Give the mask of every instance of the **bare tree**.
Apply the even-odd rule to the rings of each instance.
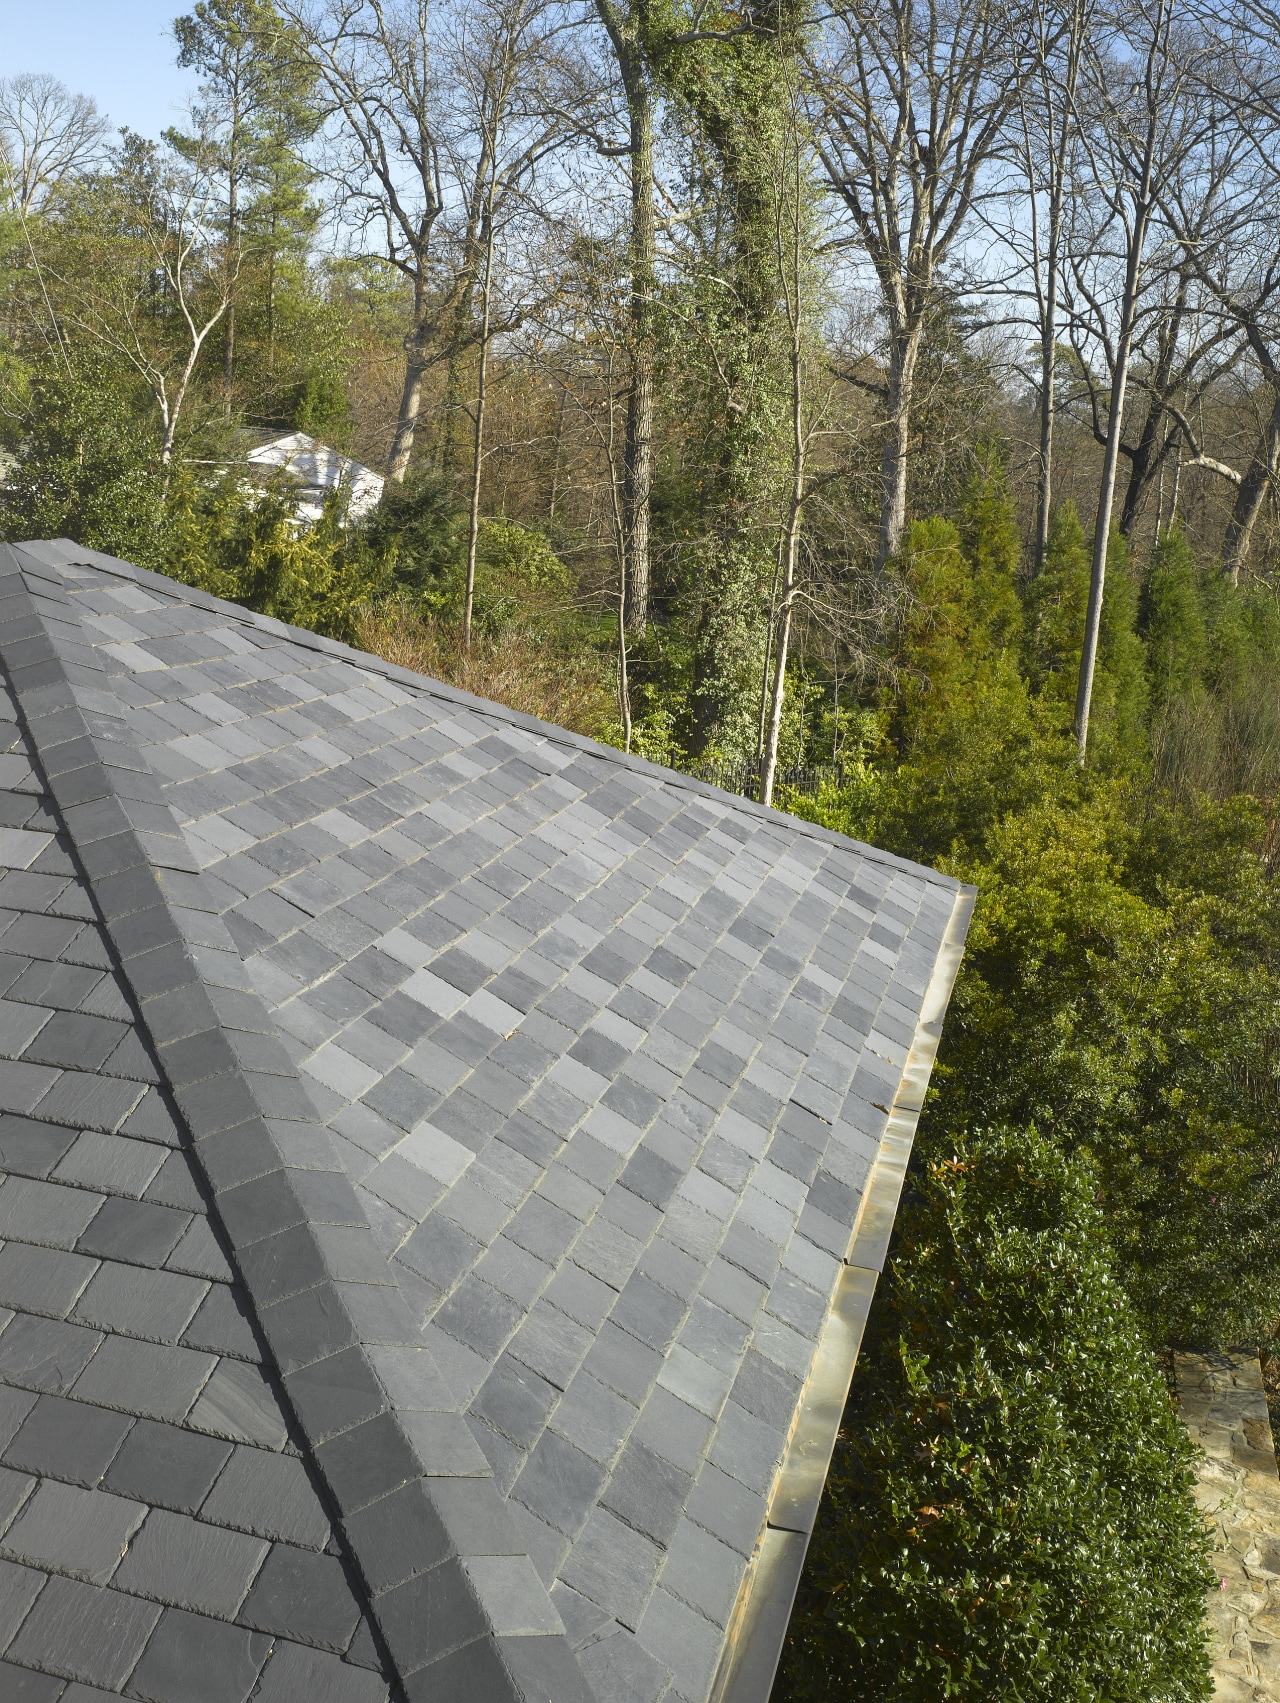
[[[410,323],[404,341],[406,364],[397,425],[388,461],[388,476],[402,481],[410,463],[421,405],[423,378],[436,351],[450,296],[433,275],[435,229],[445,209],[440,142],[432,83],[428,0],[281,0],[281,11],[300,32],[323,85],[335,133],[328,166],[342,209],[362,235],[376,231],[387,261],[407,280],[412,292]]]
[[[86,264],[80,276],[58,278],[65,304],[63,321],[127,362],[151,390],[161,421],[161,461],[168,476],[194,377],[208,339],[225,314],[236,272],[226,264],[214,192],[212,154],[177,157],[126,131],[115,172],[104,179],[92,201],[89,217],[73,227]]]
[[[1072,201],[1078,213],[1071,259],[1073,284],[1089,309],[1089,332],[1104,361],[1108,379],[1104,457],[1096,512],[1090,588],[1078,683],[1075,728],[1080,760],[1084,761],[1105,587],[1105,574],[1123,430],[1125,404],[1140,308],[1155,263],[1168,264],[1168,246],[1155,241],[1156,257],[1150,252],[1161,191],[1194,146],[1196,112],[1184,109],[1183,98],[1198,42],[1174,26],[1175,0],[1137,0],[1131,9],[1089,38],[1084,56],[1087,120],[1082,126],[1082,154],[1087,177]]]
[[[1184,262],[1217,310],[1224,335],[1239,338],[1253,382],[1252,399],[1261,405],[1252,455],[1241,468],[1207,453],[1191,407],[1170,408],[1187,455],[1183,465],[1203,467],[1236,489],[1222,547],[1222,573],[1234,585],[1248,561],[1258,517],[1280,470],[1280,245],[1273,210],[1280,183],[1280,67],[1275,60],[1274,33],[1280,14],[1248,7],[1214,67],[1208,90],[1213,120],[1193,168],[1165,188],[1161,210],[1184,254]],[[1210,192],[1216,196],[1217,218],[1209,225],[1200,212]]]
[[[478,546],[490,351],[499,309],[497,266],[501,247],[511,244],[514,224],[527,207],[538,164],[564,133],[559,116],[566,92],[560,83],[574,80],[575,67],[558,52],[557,31],[546,0],[478,0],[460,20],[450,53],[462,122],[450,151],[452,175],[472,188],[461,248],[465,292],[459,305],[470,309],[470,281],[475,278],[478,312],[475,333],[477,377],[472,416],[472,462],[468,514],[463,644],[470,647]],[[519,317],[518,308],[508,300],[505,318],[509,329]]]
[[[7,191],[15,211],[25,219],[57,193],[69,177],[93,164],[99,156],[110,126],[89,96],[70,93],[60,81],[49,75],[23,74],[0,80],[0,161]]]
[[[1019,164],[1026,186],[1027,235],[1030,247],[1027,262],[1038,327],[1040,360],[1035,571],[1043,570],[1052,510],[1054,429],[1057,410],[1059,306],[1063,229],[1069,185],[1069,165],[1078,125],[1075,108],[1081,56],[1093,8],[1093,0],[1048,0],[1036,5],[1029,20],[1034,75],[1019,89],[1016,124],[1011,117],[1011,153]]]
[[[403,481],[414,450],[426,374],[434,363],[447,356],[460,325],[466,327],[483,258],[482,219],[491,168],[482,128],[465,135],[468,107],[437,73],[429,0],[280,0],[281,10],[302,35],[327,95],[331,147],[326,168],[359,243],[377,234],[384,257],[408,282],[412,295],[409,326],[404,339],[406,363],[397,425],[388,461],[389,477]],[[564,134],[563,105],[535,135],[526,136],[526,173]],[[495,217],[503,196],[522,181],[520,172],[505,169],[494,178]],[[450,229],[460,217],[464,230]]]
[[[942,295],[941,272],[967,230],[984,171],[1007,144],[1006,124],[1035,66],[1035,57],[1020,51],[1021,11],[1001,0],[839,0],[809,57],[813,108],[821,158],[832,189],[841,198],[877,279],[887,332],[878,560],[882,564],[899,549],[906,521],[908,464],[915,376],[926,321]]]

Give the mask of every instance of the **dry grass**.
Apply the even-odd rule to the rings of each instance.
[[[599,655],[587,647],[571,654],[542,635],[515,627],[496,637],[475,634],[470,652],[463,651],[457,629],[429,617],[425,619],[405,604],[388,603],[365,615],[358,625],[358,646],[392,663],[587,736],[613,741],[617,716],[611,686]]]

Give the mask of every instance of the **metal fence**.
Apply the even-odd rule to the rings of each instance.
[[[760,769],[753,761],[724,764],[704,763],[690,765],[687,771],[693,777],[722,789],[757,801],[760,794]],[[841,787],[845,777],[845,766],[841,764],[811,764],[780,767],[776,770],[774,785],[775,795],[784,788],[805,793],[815,793],[826,781]]]

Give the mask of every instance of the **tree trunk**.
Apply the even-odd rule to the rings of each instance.
[[[473,460],[469,512],[465,595],[463,621],[463,644],[465,650],[470,651],[474,601],[487,391],[487,358],[491,317],[493,246],[492,206],[486,218],[484,270],[478,355],[479,359],[473,441]]]
[[[1223,554],[1223,574],[1233,586],[1238,585],[1241,568],[1247,563],[1255,524],[1280,463],[1280,386],[1273,389],[1273,407],[1262,440],[1241,482],[1225,536]]]
[[[618,577],[616,604],[618,643],[618,701],[624,739],[624,750],[630,753],[633,730],[630,695],[627,643],[627,577],[626,524],[617,447],[615,389],[611,357],[608,372],[608,421],[606,444],[610,499]],[[563,411],[562,405],[557,421],[556,470],[559,463],[559,443]],[[563,405],[564,389],[560,397]],[[555,489],[553,481],[553,509]]]
[[[1044,315],[1042,326],[1039,471],[1035,573],[1043,572],[1047,552],[1052,510],[1054,431],[1056,407],[1056,348],[1058,289],[1067,166],[1084,26],[1083,5],[1077,2],[1072,10],[1057,147],[1050,149],[1049,224]],[[1043,85],[1052,136],[1052,84],[1045,59],[1043,63]]]
[[[1043,571],[1047,553],[1052,508],[1052,469],[1055,399],[1056,351],[1057,263],[1055,255],[1049,262],[1044,321],[1042,328],[1040,417],[1037,529],[1035,552],[1035,571],[1038,576]]]
[[[1085,763],[1091,703],[1105,585],[1106,565],[1132,343],[1137,312],[1143,251],[1152,208],[1157,130],[1161,115],[1151,96],[1151,66],[1153,54],[1164,50],[1154,42],[1148,56],[1147,79],[1148,97],[1147,126],[1140,179],[1133,192],[1133,222],[1130,232],[1109,410],[1107,438],[1095,526],[1090,588],[1078,681],[1075,722],[1079,761]],[[1161,8],[1161,33],[1167,31],[1172,1]]]
[[[629,117],[631,196],[630,316],[631,367],[626,426],[623,491],[626,623],[639,636],[646,630],[650,596],[650,516],[653,464],[653,350],[652,307],[655,284],[656,227],[653,194],[653,142],[651,100],[639,49],[628,53],[624,76]]]
[[[1141,256],[1149,214],[1152,146],[1149,142],[1130,244],[1110,402],[1107,438],[1095,526],[1090,588],[1078,683],[1075,724],[1080,763],[1085,761],[1091,702],[1105,586],[1105,575],[1131,350],[1136,313]]]
[[[1119,531],[1129,539],[1139,517],[1149,487],[1163,461],[1163,455],[1157,446],[1157,436],[1164,411],[1157,396],[1153,394],[1150,399],[1139,440],[1135,448],[1128,454],[1129,472],[1119,523]]]
[[[568,387],[566,382],[560,388],[555,411],[555,434],[553,442],[553,453],[551,485],[548,509],[548,522],[554,522],[559,498],[565,408],[567,399]],[[625,602],[625,586],[621,594]]]
[[[781,723],[785,697],[785,682],[795,597],[794,533],[784,577],[769,714],[761,779],[760,802],[767,807],[772,805],[777,768]]]
[[[914,379],[921,336],[921,326],[917,323],[912,329],[895,332],[891,344],[887,388],[887,421],[881,461],[881,510],[877,565],[881,569],[899,552],[905,532],[909,438]]]
[[[235,307],[233,300],[227,305],[223,369],[224,413],[228,415],[232,412],[233,400],[235,339]]]
[[[406,367],[396,431],[387,464],[387,477],[400,484],[404,481],[412,455],[421,407],[423,380],[428,367],[428,331],[425,301],[425,281],[418,279],[415,286],[416,301],[413,325],[404,340]]]
[[[791,332],[790,369],[791,483],[786,523],[781,542],[782,592],[778,623],[772,694],[761,768],[760,801],[765,807],[772,805],[785,696],[786,671],[794,611],[798,593],[797,576],[801,523],[806,497],[807,465],[805,419],[802,283],[802,182],[800,160],[797,152],[794,206],[790,209],[794,220],[788,312]]]
[[[772,804],[785,696],[786,671],[797,589],[797,574],[801,519],[805,498],[805,447],[797,362],[794,378],[793,415],[793,479],[787,526],[783,541],[784,564],[771,697],[761,770],[760,802],[767,807]]]
[[[460,420],[466,409],[463,398],[464,358],[473,303],[469,289],[460,296],[455,313],[445,374],[444,394],[438,410],[436,434],[432,457],[435,466],[445,473],[453,475],[459,455]]]
[[[238,213],[240,113],[237,106],[233,126],[228,178],[227,244],[225,290],[227,305],[223,357],[224,414],[230,416],[233,404],[235,342],[235,287],[238,270],[237,244],[238,240]]]

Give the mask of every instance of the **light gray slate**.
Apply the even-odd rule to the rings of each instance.
[[[214,1217],[163,1189],[154,1199],[197,1215],[153,1260],[192,1285],[243,1277],[284,1386],[228,1353],[197,1313],[189,1350],[164,1335],[178,1318],[135,1280],[114,1314],[95,1298],[120,1278],[93,1278],[72,1317],[155,1341],[110,1336],[78,1376],[114,1407],[133,1350],[194,1354],[205,1371],[181,1412],[175,1362],[153,1361],[131,1408],[251,1446],[243,1472],[286,1444],[291,1419],[319,1465],[366,1576],[382,1551],[464,1556],[450,1574],[520,1692],[530,1638],[566,1697],[704,1700],[738,1596],[959,889],[944,878],[68,544],[21,546],[0,583],[40,644],[12,675],[35,740],[23,773],[46,770],[180,1115],[169,1145],[191,1137]],[[9,1093],[68,1122],[87,1104],[83,1073],[64,1069],[76,1006],[96,999],[112,955],[42,924],[51,971],[26,985],[67,1014]],[[145,1104],[104,1105],[34,1176],[149,1199],[165,1174],[112,1140],[164,1110],[154,1088]],[[427,1695],[442,1644],[422,1641],[404,1607],[419,1587],[404,1581],[371,1604],[411,1696]],[[544,1587],[558,1580],[613,1629],[574,1656]],[[101,1239],[48,1244],[65,1257],[124,1259],[117,1238],[153,1233],[108,1200]],[[233,1474],[208,1500],[234,1530],[252,1531]],[[446,1512],[451,1480],[468,1506],[503,1511],[479,1522]],[[86,715],[97,717],[82,749],[53,717]],[[487,1565],[487,1555],[526,1554],[529,1571]],[[411,1519],[399,1500],[417,1482],[424,1499]],[[148,1080],[136,1036],[127,1067]]]

